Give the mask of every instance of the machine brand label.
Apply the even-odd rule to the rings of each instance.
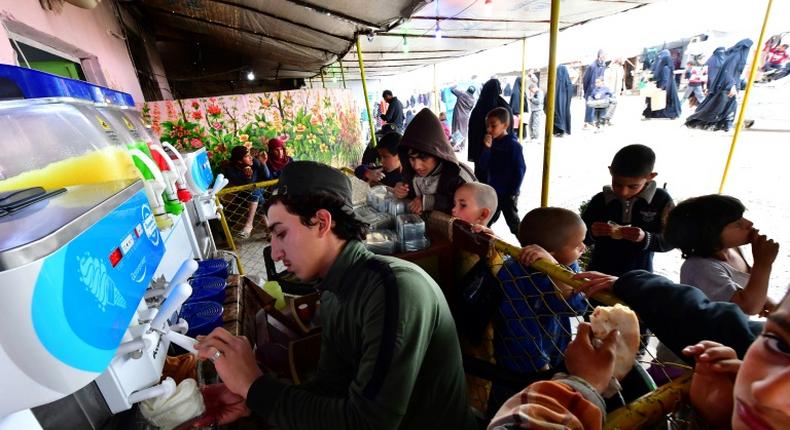
[[[146,234],[149,239],[154,245],[159,245],[160,237],[155,219],[149,206],[146,204],[141,207],[141,214],[143,221],[144,230]]]
[[[128,304],[108,273],[105,265],[100,259],[93,257],[86,252],[83,256],[77,256],[79,272],[79,280],[84,284],[86,291],[90,292],[96,300],[99,308],[103,311],[109,306],[125,308]]]

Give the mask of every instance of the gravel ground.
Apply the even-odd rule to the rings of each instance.
[[[575,210],[611,180],[607,168],[616,150],[628,144],[639,143],[650,146],[657,154],[657,182],[666,188],[677,202],[689,197],[718,192],[733,133],[700,131],[683,127],[683,119],[642,121],[643,97],[627,96],[621,98],[612,126],[600,131],[582,130],[583,101],[577,97],[572,103],[573,135],[554,139],[552,146],[549,204]],[[765,234],[780,243],[780,250],[772,274],[769,295],[777,300],[781,298],[790,282],[790,225],[784,216],[790,208],[787,190],[782,191],[782,184],[790,181],[790,169],[786,166],[790,160],[790,134],[785,132],[744,130],[739,138],[723,193],[742,199],[747,208],[746,216]],[[539,206],[544,145],[533,142],[523,144],[528,173],[522,188],[518,215],[523,216],[529,209]],[[678,281],[681,261],[679,250],[655,255],[656,272]],[[507,228],[503,218],[493,228],[501,237],[512,243],[518,243]],[[748,259],[751,255],[750,249],[743,249]],[[467,159],[464,152],[458,158]]]

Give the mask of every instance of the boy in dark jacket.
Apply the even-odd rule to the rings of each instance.
[[[450,215],[454,204],[453,200],[456,189],[466,182],[475,182],[475,177],[469,168],[458,161],[452,147],[444,134],[439,118],[426,108],[416,115],[405,131],[398,148],[398,152],[402,167],[403,181],[395,186],[394,193],[397,198],[411,198],[409,208],[412,213],[420,214],[424,211],[438,210]]]
[[[495,223],[499,217],[500,213],[504,214],[505,219],[511,232],[517,236],[520,219],[517,212],[517,202],[526,167],[523,155],[523,149],[514,134],[508,132],[510,113],[504,108],[496,108],[488,113],[486,120],[488,134],[484,138],[483,147],[477,163],[482,176],[479,180],[490,185],[496,190],[498,201],[497,209],[488,225]]]
[[[626,146],[616,153],[609,168],[612,178],[611,186],[605,186],[602,192],[595,195],[582,213],[582,217],[588,229],[586,244],[594,246],[587,269],[598,271],[619,277],[628,271],[640,269],[653,272],[653,252],[665,252],[673,249],[665,241],[661,233],[668,213],[674,206],[673,200],[665,190],[658,187],[653,180],[658,173],[654,172],[655,153],[647,146],[635,144]]]

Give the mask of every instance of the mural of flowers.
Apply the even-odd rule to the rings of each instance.
[[[143,106],[144,117],[163,141],[168,141],[181,151],[188,152],[205,146],[215,172],[221,171],[224,163],[229,157],[230,149],[239,144],[265,151],[269,139],[279,136],[285,140],[290,155],[297,160],[313,160],[336,166],[355,166],[359,161],[365,144],[361,135],[359,110],[350,91],[337,89],[307,89],[301,90],[169,101],[149,102]]]

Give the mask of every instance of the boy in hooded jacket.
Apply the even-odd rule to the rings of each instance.
[[[397,198],[407,198],[411,200],[409,206],[410,211],[418,215],[425,211],[436,210],[450,214],[454,204],[454,193],[462,184],[475,181],[475,177],[470,168],[459,162],[452,147],[444,133],[439,118],[426,108],[420,111],[414,118],[406,129],[398,148],[398,154],[401,160],[403,181],[395,186],[394,193]]]

